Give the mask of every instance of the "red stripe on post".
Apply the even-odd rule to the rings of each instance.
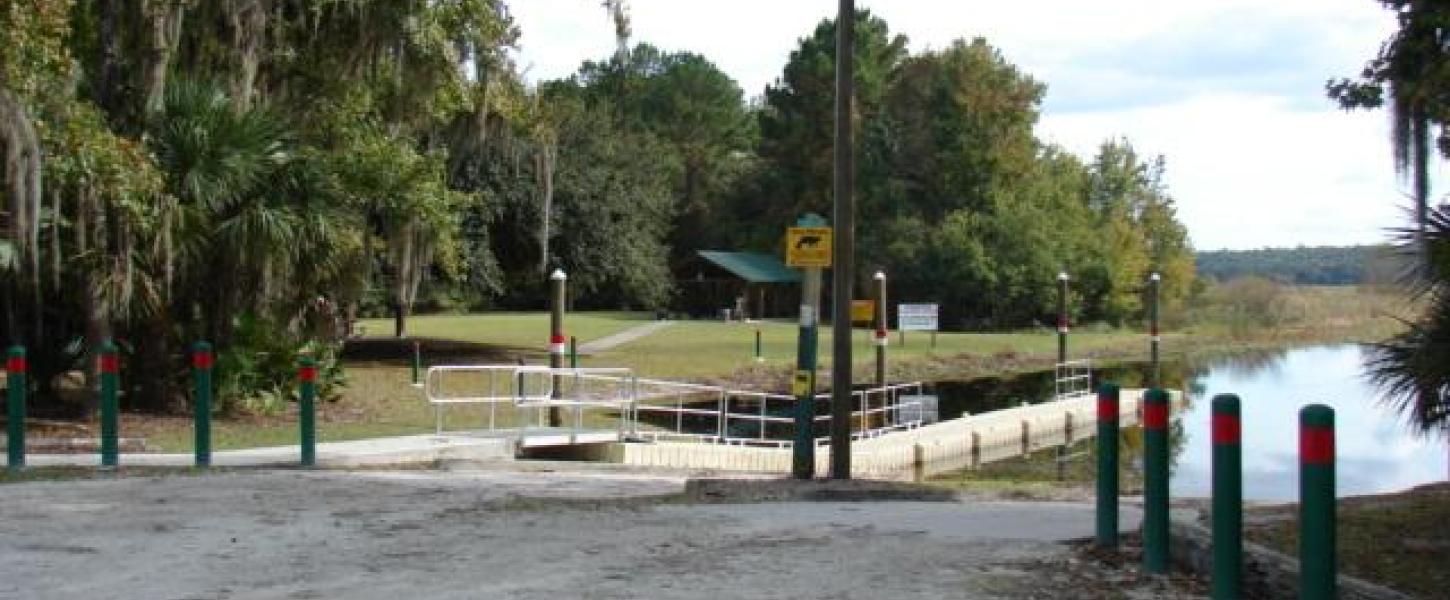
[[[1300,435],[1300,455],[1302,464],[1327,465],[1333,463],[1335,451],[1335,440],[1333,428],[1317,427],[1302,427]]]
[[[877,329],[875,334],[877,338],[884,338],[888,335],[887,331],[883,328],[884,329]]]
[[[317,371],[316,367],[309,366],[299,367],[298,376],[299,380],[304,383],[312,383],[316,381]]]
[[[1226,414],[1213,414],[1212,419],[1212,443],[1216,445],[1235,444],[1241,444],[1241,421],[1236,415]]]
[[[1160,335],[1159,329],[1156,325],[1150,328],[1150,334],[1151,336],[1156,337]]]
[[[1168,425],[1168,407],[1166,403],[1144,402],[1142,405],[1144,427],[1151,429],[1166,429]]]
[[[1098,399],[1097,408],[1097,418],[1101,421],[1116,421],[1119,417],[1119,408],[1118,403],[1115,399],[1101,394]]]
[[[26,359],[23,357],[9,357],[6,364],[8,373],[22,373],[26,372],[28,367]]]
[[[550,336],[550,344],[562,344],[566,342],[565,337],[561,334],[556,334]]]
[[[100,372],[107,373],[113,374],[119,372],[119,359],[117,355],[113,353],[104,353],[100,355],[99,362]]]
[[[192,363],[194,368],[200,370],[207,370],[213,368],[214,362],[214,357],[212,353],[208,352],[195,352],[193,355],[193,359]]]

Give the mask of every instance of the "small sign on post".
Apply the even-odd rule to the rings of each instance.
[[[833,242],[832,231],[831,227],[792,227],[788,229],[786,253],[788,266],[799,268],[831,268]]]
[[[851,306],[851,316],[852,324],[856,325],[860,324],[869,325],[874,322],[875,312],[875,300],[853,300]]]
[[[898,328],[904,341],[905,331],[929,331],[934,333],[939,330],[939,305],[934,303],[928,304],[898,304]]]

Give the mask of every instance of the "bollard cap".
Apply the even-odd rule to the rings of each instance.
[[[300,359],[300,365],[298,371],[298,379],[303,383],[313,383],[316,381],[317,373],[316,360],[309,356],[305,356]]]
[[[1302,408],[1300,412],[1300,423],[1305,426],[1312,427],[1324,427],[1333,428],[1335,424],[1335,411],[1329,406],[1322,404],[1311,404]]]
[[[106,339],[99,345],[99,355],[98,359],[100,372],[107,374],[114,374],[119,372],[119,359],[117,355],[117,347],[112,340]]]
[[[1217,394],[1212,400],[1212,412],[1222,414],[1232,414],[1236,415],[1240,414],[1240,398],[1235,394]]]
[[[204,341],[200,341],[193,345],[193,355],[192,360],[193,368],[200,370],[205,370],[213,368],[214,362],[213,348],[211,344]]]
[[[17,345],[9,348],[6,364],[6,370],[10,373],[24,373],[27,369],[26,350],[21,346]]]
[[[565,273],[562,269],[556,268],[550,275],[550,279],[554,281],[563,281],[567,279],[567,275]]]
[[[1160,281],[1161,277],[1159,273],[1155,271],[1150,276],[1150,280],[1155,283]]]
[[[1116,398],[1120,395],[1120,388],[1119,384],[1111,382],[1103,382],[1098,385],[1098,392],[1099,396],[1108,396]]]
[[[884,272],[878,270],[873,274],[873,279],[877,281],[884,281],[886,277]]]
[[[1060,271],[1057,275],[1057,280],[1064,282],[1069,280],[1069,275],[1064,271]]]
[[[1322,404],[1314,404],[1302,408],[1300,412],[1300,460],[1303,465],[1330,465],[1334,464],[1335,449],[1334,410]]]

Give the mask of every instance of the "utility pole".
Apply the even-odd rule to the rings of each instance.
[[[833,337],[830,460],[830,476],[834,479],[851,479],[851,456],[852,358],[850,308],[854,275],[854,155],[852,109],[854,89],[854,0],[840,0],[836,27],[836,75],[834,167],[834,202],[833,225],[835,230],[833,250]]]

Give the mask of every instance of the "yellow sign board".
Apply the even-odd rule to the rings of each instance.
[[[851,304],[851,320],[853,324],[870,324],[874,323],[875,317],[875,300],[853,300]]]
[[[786,264],[791,267],[812,268],[829,268],[832,263],[832,229],[828,227],[792,227],[788,229],[786,253],[787,257]]]
[[[792,382],[792,393],[794,396],[801,397],[809,395],[811,391],[811,371],[800,370],[796,372]]]

